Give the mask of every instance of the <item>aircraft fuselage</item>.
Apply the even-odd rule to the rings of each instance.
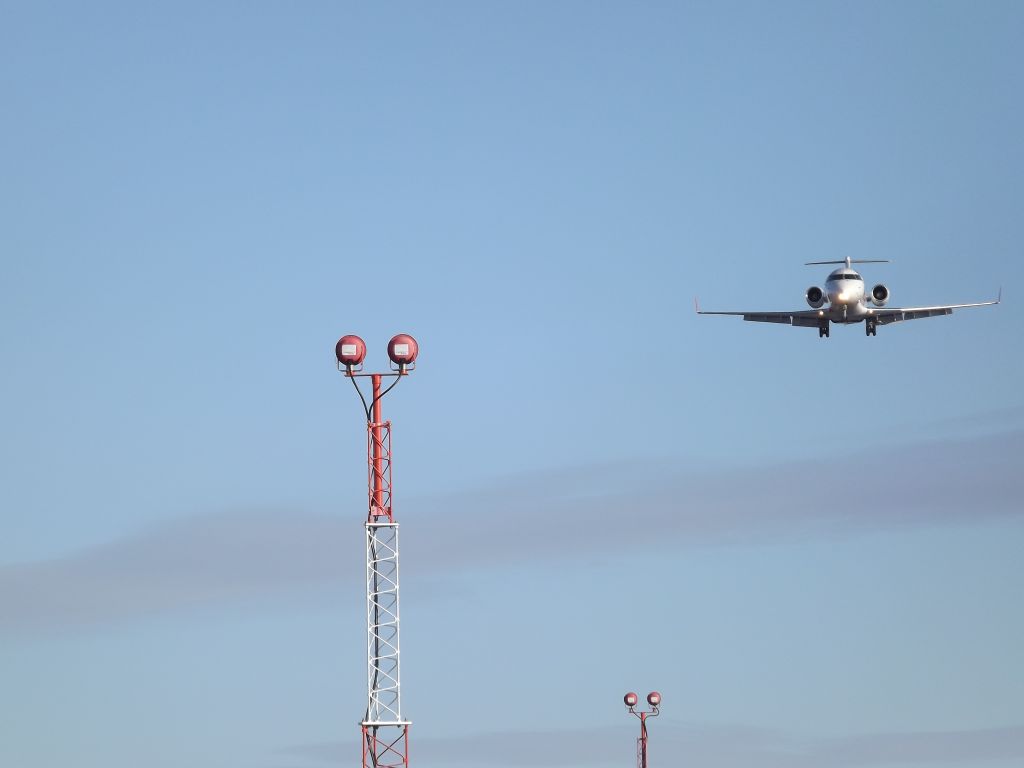
[[[865,284],[860,275],[850,269],[838,269],[831,273],[825,283],[824,292],[829,304],[820,310],[819,314],[834,323],[859,323],[874,312],[866,303]]]

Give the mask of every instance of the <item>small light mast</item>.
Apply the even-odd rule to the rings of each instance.
[[[641,733],[637,741],[637,768],[648,768],[647,749],[647,731],[646,720],[648,716],[655,717],[660,713],[661,696],[659,692],[653,691],[647,695],[647,702],[651,709],[647,711],[635,711],[638,703],[638,695],[632,691],[624,695],[623,700],[629,712],[640,720],[641,728]]]

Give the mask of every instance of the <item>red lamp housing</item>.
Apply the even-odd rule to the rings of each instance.
[[[392,362],[402,368],[409,366],[414,362],[418,354],[418,345],[415,339],[411,336],[407,334],[397,334],[390,341],[388,345],[388,355]]]
[[[336,343],[336,355],[338,362],[347,367],[359,366],[363,361],[366,354],[366,346],[364,341],[359,337],[355,335],[345,335]]]
[[[638,702],[638,695],[633,692],[628,692],[623,698],[624,703],[627,707],[631,708],[635,707]]]
[[[654,691],[649,693],[647,697],[647,701],[649,705],[656,708],[660,706],[661,701],[661,697],[660,692]]]

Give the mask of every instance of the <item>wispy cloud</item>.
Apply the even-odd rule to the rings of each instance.
[[[1024,423],[1024,406],[1015,405],[997,408],[985,409],[965,414],[940,417],[929,417],[927,425],[916,423],[907,423],[899,427],[901,431],[917,434],[943,435],[953,433],[961,435],[967,435],[1005,431],[1021,428]]]
[[[797,536],[845,535],[858,530],[957,522],[1024,514],[1024,430],[957,442],[926,442],[838,459],[825,452],[819,461],[781,461],[771,466],[692,471],[661,464],[624,463],[516,476],[470,492],[403,501],[403,568],[408,572],[437,572],[450,568],[525,561],[557,554],[563,559],[643,546],[696,547]],[[93,623],[302,589],[345,584],[360,567],[361,547],[352,545],[356,519],[281,510],[192,517],[54,560],[0,566],[0,629],[28,629]],[[573,552],[554,551],[558,539],[572,540]]]
[[[517,478],[500,488],[420,503],[412,514],[434,519],[458,519],[458,526],[448,526],[442,536],[427,532],[430,541],[407,549],[407,563],[420,567],[421,557],[435,562],[483,560],[532,558],[551,554],[560,536],[537,536],[539,530],[570,535],[574,553],[559,552],[562,557],[651,544],[679,547],[750,542],[797,535],[841,535],[860,530],[960,522],[1024,514],[1019,501],[1024,490],[1024,430],[959,442],[923,442],[840,458],[825,450],[816,461],[781,461],[767,466],[690,471],[661,464],[588,467]],[[477,545],[487,539],[486,549]]]
[[[940,766],[954,764],[1007,764],[1024,760],[1024,726],[972,730],[922,731],[871,733],[831,739],[806,739],[771,730],[735,725],[695,725],[662,721],[652,735],[651,756],[661,764],[676,762],[708,768],[876,768],[895,765]],[[634,729],[620,727],[487,733],[451,738],[419,738],[416,742],[417,761],[431,766],[471,764],[515,768],[539,768],[549,766],[607,766],[627,764],[631,757]],[[324,763],[339,763],[357,752],[359,745],[351,742],[297,746],[285,751],[290,755]]]
[[[0,629],[28,629],[101,622],[238,599],[306,586],[339,582],[341,565],[337,556],[343,528],[336,519],[306,514],[292,515],[281,511],[214,515],[184,519],[58,559],[0,566]]]

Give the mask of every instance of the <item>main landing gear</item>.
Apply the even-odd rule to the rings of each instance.
[[[821,321],[818,327],[819,333],[819,338],[824,337],[829,337],[830,331],[829,321],[827,319]]]
[[[873,318],[867,318],[865,321],[865,332],[867,336],[877,336],[877,321]]]

